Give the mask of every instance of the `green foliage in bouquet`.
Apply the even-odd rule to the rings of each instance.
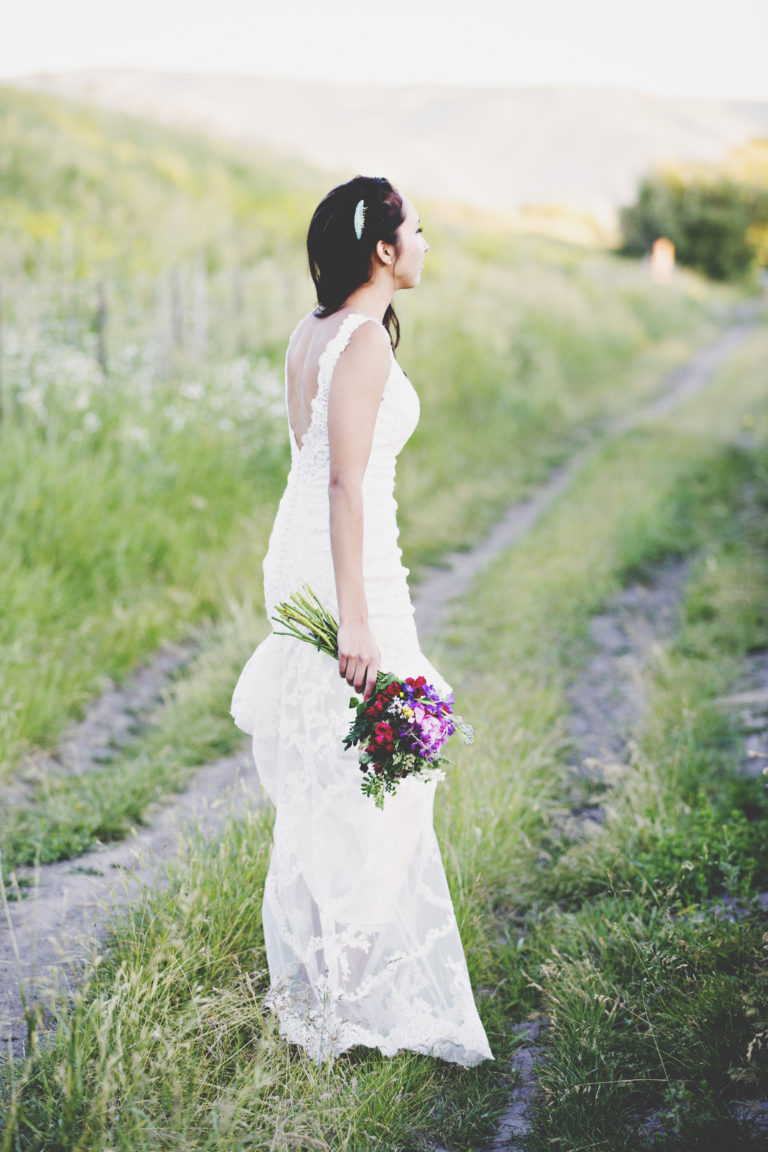
[[[376,678],[376,690],[369,699],[352,698],[349,706],[355,709],[355,718],[343,743],[344,749],[361,748],[358,763],[363,776],[362,793],[373,798],[377,807],[382,808],[387,794],[395,794],[400,781],[406,777],[416,775],[425,780],[433,778],[440,765],[448,762],[441,749],[448,737],[459,731],[467,744],[473,741],[472,728],[452,713],[453,697],[444,698],[422,676],[400,679],[392,674],[379,671]],[[286,628],[275,633],[311,643],[319,650],[336,658],[338,654],[338,624],[306,584],[302,590],[277,606],[274,619]]]

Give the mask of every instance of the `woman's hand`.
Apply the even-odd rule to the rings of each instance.
[[[363,698],[368,699],[375,689],[377,673],[380,665],[380,652],[370,628],[366,624],[348,625],[342,623],[338,630],[339,675],[358,692],[363,691]]]

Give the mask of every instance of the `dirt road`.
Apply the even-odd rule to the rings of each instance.
[[[77,859],[43,866],[30,876],[32,886],[22,899],[5,899],[0,934],[0,1044],[22,1055],[26,1036],[22,997],[31,1002],[46,989],[72,985],[107,933],[111,913],[136,895],[142,887],[162,883],[165,864],[176,855],[179,838],[190,821],[199,824],[212,835],[233,806],[259,800],[249,749],[246,744],[241,752],[200,769],[189,789],[169,802],[147,825],[125,841],[100,847]],[[653,402],[613,427],[597,443],[562,467],[529,499],[511,507],[487,537],[472,551],[447,557],[446,566],[430,572],[415,592],[416,618],[425,647],[476,576],[496,555],[515,544],[559,497],[604,443],[642,421],[666,414],[704,389],[717,368],[748,337],[756,321],[757,309],[746,308],[734,323],[683,367],[666,379]],[[73,727],[61,743],[69,762],[83,766],[93,754],[94,739],[106,746],[135,724],[137,681],[144,684],[143,705],[157,697],[164,675],[150,675],[141,669],[124,689],[113,689],[94,703],[83,722]],[[171,659],[166,675],[180,666]]]

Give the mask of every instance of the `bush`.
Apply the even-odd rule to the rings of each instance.
[[[636,203],[620,212],[624,252],[633,255],[645,255],[658,237],[665,236],[674,243],[678,262],[696,269],[717,280],[735,280],[743,278],[754,268],[762,255],[760,239],[768,225],[768,189],[755,184],[741,182],[726,175],[686,177],[676,173],[660,172],[647,177],[641,182]]]

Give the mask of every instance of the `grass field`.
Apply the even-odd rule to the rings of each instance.
[[[765,598],[768,420],[762,371],[768,338],[762,331],[702,398],[675,418],[634,432],[605,450],[526,542],[499,560],[464,604],[441,654],[479,731],[478,745],[460,756],[438,805],[438,829],[477,996],[499,1063],[467,1072],[407,1054],[391,1061],[356,1053],[320,1070],[282,1045],[260,1007],[266,979],[258,904],[269,844],[269,816],[256,807],[239,816],[214,843],[191,839],[167,890],[135,905],[117,925],[110,955],[62,1017],[55,1038],[14,1071],[7,1147],[50,1148],[240,1148],[417,1149],[438,1138],[451,1149],[478,1148],[508,1090],[502,1063],[516,1042],[508,1026],[542,1006],[552,1019],[531,1148],[642,1148],[642,1121],[654,1116],[657,1148],[751,1147],[729,1108],[735,1097],[766,1088],[759,1038],[766,1024],[764,916],[751,898],[765,887],[766,798],[762,781],[737,778],[739,732],[712,702],[736,682],[745,653],[768,640]],[[592,841],[570,843],[552,836],[553,818],[573,798],[564,728],[567,684],[585,658],[587,621],[624,580],[681,553],[692,561],[681,629],[650,672],[654,693],[633,760],[612,787],[604,831]],[[744,910],[737,924],[713,911],[724,894],[737,898]],[[752,446],[739,446],[747,425]]]
[[[497,1060],[469,1072],[406,1053],[390,1061],[359,1050],[319,1069],[279,1040],[261,1002],[267,984],[259,908],[269,849],[270,815],[255,804],[236,813],[213,841],[190,835],[165,889],[136,901],[115,922],[108,953],[69,1002],[56,1004],[44,1032],[40,1005],[29,1010],[30,1055],[2,1071],[0,1148],[60,1150],[240,1149],[415,1152],[439,1141],[453,1152],[480,1152],[509,1096],[513,1024],[542,1009],[550,1020],[528,1150],[757,1148],[732,1105],[768,1089],[766,917],[755,897],[767,889],[765,782],[738,774],[743,732],[717,701],[738,685],[748,653],[768,647],[768,403],[765,386],[768,338],[764,324],[700,396],[669,417],[624,433],[601,449],[532,532],[481,576],[430,653],[452,681],[479,735],[439,791],[437,828],[480,1010]],[[233,677],[263,630],[259,563],[286,466],[279,412],[279,346],[295,317],[284,316],[258,345],[223,350],[212,332],[202,363],[177,350],[165,373],[116,347],[107,379],[89,343],[29,401],[29,365],[22,350],[6,375],[0,462],[0,556],[8,575],[2,627],[2,761],[8,782],[22,774],[22,753],[55,737],[107,676],[119,676],[162,641],[196,632],[202,649],[130,749],[84,776],[39,779],[30,799],[0,816],[4,868],[78,854],[96,840],[122,835],[156,800],[237,739],[226,714]],[[432,249],[422,290],[402,302],[402,360],[422,396],[422,424],[401,461],[398,489],[405,556],[415,572],[453,547],[470,547],[501,511],[614,421],[657,393],[665,373],[715,330],[737,298],[691,277],[655,286],[640,266],[558,243],[460,225],[436,206],[422,211]],[[606,822],[592,839],[558,833],[560,814],[583,798],[570,766],[568,689],[590,655],[589,621],[628,580],[647,579],[671,556],[689,560],[680,626],[647,668],[649,707],[634,737],[632,756],[600,791]],[[26,97],[18,114],[35,140],[72,132],[99,153],[98,122]],[[118,201],[151,242],[157,204],[137,178]],[[178,149],[191,165],[198,143],[143,128],[136,147],[142,158]],[[62,364],[62,339],[40,320],[36,364]],[[218,203],[219,185],[185,192],[190,218]],[[300,287],[300,253],[288,226],[281,242]],[[56,271],[41,240],[32,274]],[[231,159],[247,189],[252,163]],[[112,120],[129,142],[140,129]],[[83,273],[99,275],[92,249]]]
[[[202,355],[189,330],[173,347],[158,347],[157,319],[138,269],[114,289],[107,377],[100,366],[93,315],[58,281],[61,228],[38,236],[33,279],[5,281],[2,374],[4,400],[0,439],[0,550],[8,609],[0,621],[5,660],[0,675],[0,764],[6,778],[32,746],[49,744],[109,676],[118,678],[160,643],[220,620],[224,604],[259,604],[261,555],[288,461],[280,406],[282,349],[293,322],[311,303],[298,240],[281,221],[308,201],[304,188],[290,194],[256,163],[216,153],[209,186],[200,180],[200,142],[127,122],[73,111],[42,97],[7,96],[5,197],[20,211],[36,173],[41,210],[68,213],[72,242],[82,253],[83,283],[92,289],[116,262],[91,236],[100,218],[82,209],[82,181],[131,219],[125,250],[136,251],[132,229],[142,230],[157,249],[158,220],[171,211],[180,253],[223,266],[228,250],[199,229],[203,215],[212,229],[211,198],[243,228],[243,252],[258,262],[242,271],[248,315],[226,309],[221,280],[210,279],[207,341]],[[421,391],[424,419],[402,464],[399,487],[403,544],[413,571],[452,548],[469,546],[515,500],[589,437],[658,388],[663,371],[681,360],[721,320],[734,296],[687,276],[660,288],[636,265],[541,239],[486,234],[477,226],[462,226],[436,208],[429,212],[433,247],[422,293],[402,302],[405,333],[400,357]],[[154,283],[161,296],[173,285],[173,266]],[[39,169],[28,162],[18,141],[28,138]],[[275,288],[264,268],[279,280],[282,313],[275,313]],[[71,151],[69,184],[59,169]]]

